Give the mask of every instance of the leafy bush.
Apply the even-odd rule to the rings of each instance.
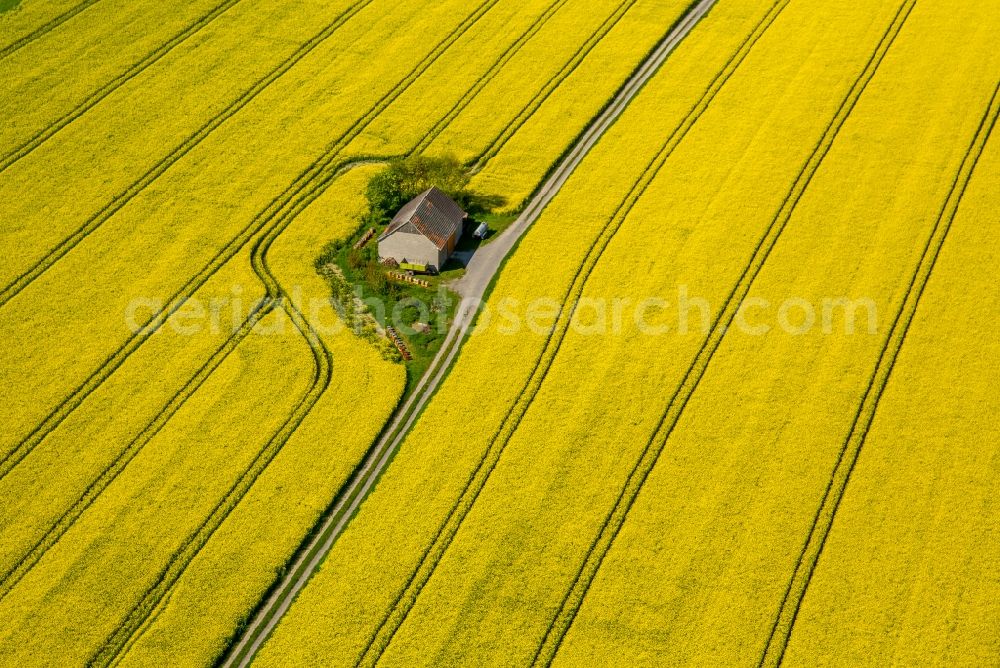
[[[363,267],[368,261],[363,252],[359,249],[352,248],[347,255],[347,260],[348,266],[352,269],[357,270]]]
[[[337,239],[324,245],[320,254],[314,262],[314,266],[318,270],[322,267],[328,264],[336,261],[336,257],[343,246],[343,240]]]
[[[364,270],[365,281],[369,288],[376,294],[383,296],[388,296],[394,287],[382,269],[376,264],[369,264]]]

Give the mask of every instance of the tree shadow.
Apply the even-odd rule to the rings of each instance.
[[[480,215],[491,213],[500,209],[507,204],[506,198],[500,195],[494,195],[475,192],[465,192],[463,196],[466,212],[473,218]]]

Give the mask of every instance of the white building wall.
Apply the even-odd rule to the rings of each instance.
[[[431,241],[422,235],[398,231],[378,243],[379,259],[392,258],[399,262],[406,262],[426,265],[439,269],[443,261],[442,254]]]

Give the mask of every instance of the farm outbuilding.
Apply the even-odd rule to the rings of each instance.
[[[401,265],[421,265],[432,271],[439,271],[455,249],[461,236],[464,222],[467,215],[456,202],[436,187],[432,187],[419,195],[402,207],[378,239],[378,251],[380,260],[392,259]]]

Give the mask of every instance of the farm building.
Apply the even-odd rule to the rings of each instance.
[[[419,195],[402,207],[378,239],[378,251],[380,260],[391,258],[400,264],[421,265],[432,271],[440,270],[457,245],[462,233],[463,224],[467,215],[449,196],[433,186]]]

